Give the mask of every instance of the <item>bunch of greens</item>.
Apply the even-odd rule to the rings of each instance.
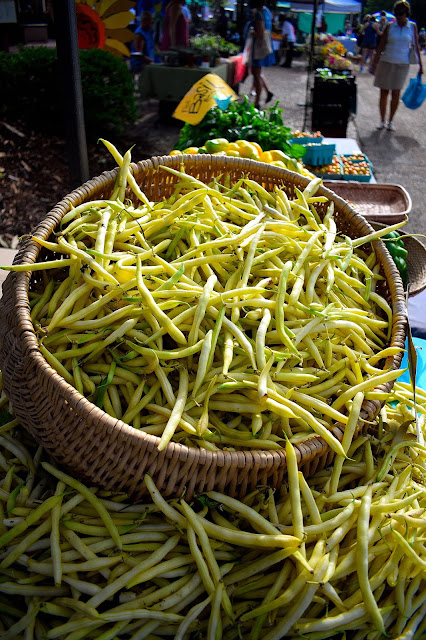
[[[230,141],[243,140],[257,142],[263,150],[280,149],[293,158],[301,158],[305,154],[306,148],[302,145],[289,143],[292,136],[292,129],[283,125],[282,109],[278,107],[279,101],[265,110],[258,110],[245,95],[242,102],[235,101],[231,102],[226,110],[215,107],[208,111],[203,120],[198,125],[191,125],[187,123],[182,127],[176,148],[182,150],[191,146],[203,146],[207,140],[222,137]]]
[[[225,39],[217,35],[204,33],[200,33],[190,38],[190,48],[196,53],[200,55],[211,55],[213,54],[219,56],[230,55],[234,55],[238,53],[240,49],[237,45],[226,41]]]

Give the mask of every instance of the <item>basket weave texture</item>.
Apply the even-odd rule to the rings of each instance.
[[[403,186],[396,184],[364,183],[360,183],[353,181],[344,181],[338,180],[326,185],[342,198],[350,203],[355,210],[370,221],[374,221],[382,223],[391,224],[401,222],[411,213],[412,203],[410,196]]]
[[[405,248],[408,252],[406,260],[407,264],[407,286],[409,287],[408,292],[409,297],[412,297],[420,293],[426,289],[426,246],[414,237],[403,237],[403,241]],[[373,229],[383,229],[386,225],[376,222],[372,222]],[[400,230],[401,235],[405,234],[402,227]]]
[[[3,286],[3,296],[0,302],[0,366],[2,370],[4,387],[22,424],[58,462],[75,476],[110,490],[124,491],[137,500],[146,493],[143,481],[144,474],[149,472],[164,496],[180,496],[185,492],[187,499],[200,492],[214,489],[240,498],[260,484],[278,488],[286,479],[286,458],[284,450],[266,451],[215,452],[192,448],[172,442],[160,453],[157,449],[159,438],[139,431],[110,416],[82,396],[48,365],[40,352],[30,317],[28,291],[31,272],[10,272]],[[186,172],[206,182],[227,172],[235,182],[244,174],[271,190],[277,185],[283,187],[290,198],[295,197],[295,187],[303,188],[310,182],[307,178],[280,168],[244,159],[204,155],[200,156],[158,157],[131,165],[136,180],[149,199],[156,200],[170,195],[177,178],[159,167],[163,164],[179,170],[183,158]],[[46,240],[71,208],[91,199],[106,199],[111,195],[118,168],[87,182],[58,203],[34,231],[33,235]],[[374,242],[384,279],[380,293],[385,296],[393,310],[391,346],[403,347],[406,329],[406,307],[402,283],[394,263],[382,242]],[[317,193],[334,201],[337,229],[353,238],[372,232],[369,223],[338,196],[321,185]],[[308,476],[332,462],[334,454],[322,438],[314,435],[311,439],[295,446],[300,468]],[[14,264],[30,264],[39,259],[50,259],[46,251],[39,256],[40,246],[27,237],[21,245]],[[365,420],[371,420],[379,413],[381,402],[364,400],[359,429]],[[385,368],[398,368],[402,357],[401,353],[383,362]],[[344,426],[336,425],[333,429],[334,435],[342,440]],[[384,391],[390,391],[393,382],[378,387]]]

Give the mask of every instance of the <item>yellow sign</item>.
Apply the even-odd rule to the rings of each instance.
[[[223,100],[229,99],[233,100],[237,99],[237,95],[227,83],[217,75],[213,73],[209,73],[195,83],[180,102],[173,115],[174,117],[190,124],[195,125],[199,123],[210,109],[217,104],[216,98]]]

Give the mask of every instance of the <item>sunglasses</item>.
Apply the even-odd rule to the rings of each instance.
[[[398,17],[406,15],[406,12],[404,11],[397,11],[399,12],[395,12],[395,16]]]

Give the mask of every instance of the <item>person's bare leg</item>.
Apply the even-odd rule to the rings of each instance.
[[[266,89],[265,90],[268,94],[271,93],[269,88],[264,77],[262,73],[260,73],[260,81],[262,88]]]
[[[260,77],[262,86],[265,89],[266,93],[265,104],[269,103],[272,99],[274,96],[273,92],[270,91],[269,87],[266,82],[262,73]]]
[[[381,121],[385,123],[386,110],[387,102],[389,91],[381,88],[380,93],[379,107],[380,113]]]
[[[361,52],[361,57],[360,68],[362,68],[365,66],[368,50],[367,48],[363,48]]]
[[[399,105],[400,97],[400,90],[394,90],[391,92],[390,111],[390,115],[389,122],[393,122],[393,119]]]
[[[259,67],[252,67],[253,80],[256,93],[255,104],[257,108],[260,106],[260,100],[262,87],[261,80],[261,68]]]

